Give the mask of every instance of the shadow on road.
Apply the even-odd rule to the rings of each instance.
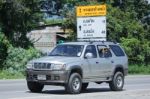
[[[87,90],[83,91],[81,91],[81,94],[90,93],[103,92],[108,92],[112,91],[108,88],[87,88]],[[67,93],[66,94],[65,90],[45,90],[40,93],[42,94],[53,94],[62,95],[66,95]]]

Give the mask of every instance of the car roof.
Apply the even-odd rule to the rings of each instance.
[[[88,45],[92,44],[97,45],[118,45],[118,43],[109,41],[96,41],[92,42],[94,41],[89,42],[91,41],[86,42],[82,42],[81,41],[77,42],[67,42],[62,44],[67,44],[71,45],[69,44],[74,45]]]

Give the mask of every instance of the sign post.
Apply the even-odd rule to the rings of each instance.
[[[106,5],[98,5],[96,6],[81,6],[77,7],[76,11],[77,17],[77,36],[78,40],[87,40],[106,41],[106,15],[105,17],[106,13]]]

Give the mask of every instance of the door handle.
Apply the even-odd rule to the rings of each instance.
[[[97,65],[99,62],[96,62]]]

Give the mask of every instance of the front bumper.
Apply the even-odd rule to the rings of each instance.
[[[49,85],[53,85],[64,84],[68,82],[68,80],[70,72],[68,71],[58,71],[44,70],[26,70],[26,80],[29,81],[33,82],[37,82]],[[47,78],[40,80],[42,79],[38,79],[38,75],[43,75]]]

